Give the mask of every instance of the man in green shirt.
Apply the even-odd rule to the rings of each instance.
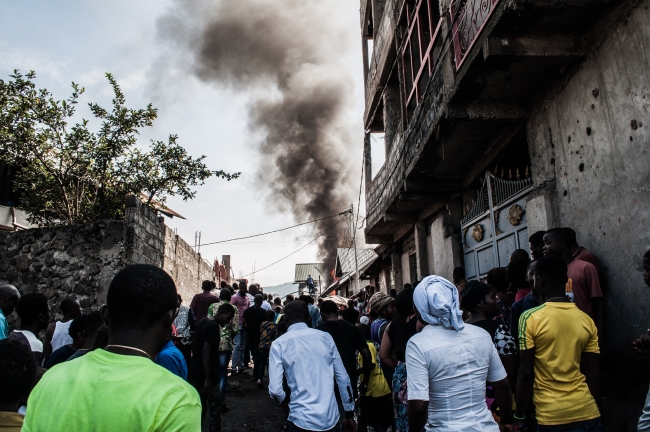
[[[46,431],[53,432],[138,430],[159,431],[199,431],[201,415],[200,399],[195,389],[182,379],[154,363],[152,359],[165,343],[171,331],[171,325],[178,311],[177,293],[173,280],[163,269],[149,265],[132,265],[121,270],[113,279],[108,290],[106,304],[100,312],[109,329],[109,344],[103,349],[97,349],[80,358],[59,365],[46,373],[30,395],[23,431]]]

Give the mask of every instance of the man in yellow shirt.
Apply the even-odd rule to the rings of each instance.
[[[535,263],[534,287],[546,303],[522,313],[519,323],[519,343],[521,363],[517,383],[515,425],[516,430],[524,430],[526,423],[525,414],[532,394],[535,404],[539,432],[570,431],[601,432],[603,428],[597,403],[600,395],[600,382],[599,351],[597,329],[592,319],[566,298],[565,289],[567,278],[567,266],[562,258],[555,256],[545,256]],[[580,369],[582,364],[584,375]]]
[[[178,299],[174,282],[164,270],[151,265],[132,265],[121,270],[113,279],[108,290],[106,304],[101,310],[103,319],[109,330],[109,344],[103,349],[98,349],[76,359],[62,363],[45,373],[30,395],[22,431],[74,432],[79,431],[193,431],[201,431],[201,406],[198,392],[181,378],[154,363],[153,358],[166,342],[171,332],[172,323],[178,312]]]

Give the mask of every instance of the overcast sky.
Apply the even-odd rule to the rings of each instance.
[[[141,108],[151,101],[160,111],[154,127],[143,131],[140,142],[145,147],[152,138],[166,140],[167,134],[178,134],[180,143],[194,156],[205,154],[210,168],[243,173],[239,180],[228,182],[212,178],[199,189],[195,200],[187,202],[171,197],[168,206],[185,216],[188,220],[167,219],[168,226],[175,228],[188,243],[193,244],[195,231],[201,231],[203,243],[264,232],[292,225],[296,222],[290,213],[282,213],[269,203],[269,191],[254,181],[260,158],[255,145],[257,138],[247,127],[247,108],[252,99],[251,94],[203,82],[196,77],[164,38],[157,23],[172,10],[172,0],[59,1],[2,0],[0,6],[0,78],[6,79],[13,69],[36,70],[37,85],[52,91],[58,100],[70,95],[70,82],[74,81],[87,89],[80,103],[79,115],[90,118],[86,102],[98,102],[108,108],[112,94],[103,73],[112,72],[126,95],[128,107]],[[330,12],[321,18],[337,24],[337,31],[345,30],[332,44],[345,40],[344,47],[333,46],[331,50],[343,53],[341,62],[355,83],[352,111],[358,130],[357,139],[349,143],[361,165],[363,96],[358,2],[345,0],[310,0],[326,3]],[[201,252],[208,261],[230,253],[236,277],[241,272],[250,273],[254,264],[259,269],[305,245],[315,234],[307,229],[296,229],[277,234],[227,244],[203,247]],[[255,281],[268,286],[292,280],[296,262],[316,262],[316,247],[310,246],[281,263],[257,274]]]

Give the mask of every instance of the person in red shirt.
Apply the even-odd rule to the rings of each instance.
[[[600,335],[602,332],[604,320],[604,302],[598,272],[595,266],[591,263],[578,258],[574,258],[571,247],[572,234],[567,228],[555,228],[546,232],[544,236],[544,254],[559,256],[567,263],[568,269],[567,295],[575,303],[577,307],[592,318],[595,323]]]
[[[207,318],[209,306],[214,303],[218,303],[221,299],[210,292],[217,286],[212,281],[206,280],[202,282],[202,288],[203,292],[194,296],[191,302],[190,307],[194,313],[196,323],[198,324],[202,319]]]

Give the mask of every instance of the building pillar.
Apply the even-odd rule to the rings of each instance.
[[[427,246],[426,242],[427,234],[426,224],[425,221],[418,221],[415,225],[414,237],[416,254],[416,272],[417,280],[421,280],[425,277],[429,275],[428,263]]]
[[[363,155],[364,159],[365,181],[366,190],[371,185],[372,179],[372,169],[371,146],[371,137],[370,133],[365,133],[364,140],[364,150]]]
[[[403,287],[402,266],[401,259],[401,255],[395,247],[391,254],[391,260],[392,266],[391,270],[393,278],[394,287],[397,291],[401,291]],[[390,287],[387,288],[390,289]]]

